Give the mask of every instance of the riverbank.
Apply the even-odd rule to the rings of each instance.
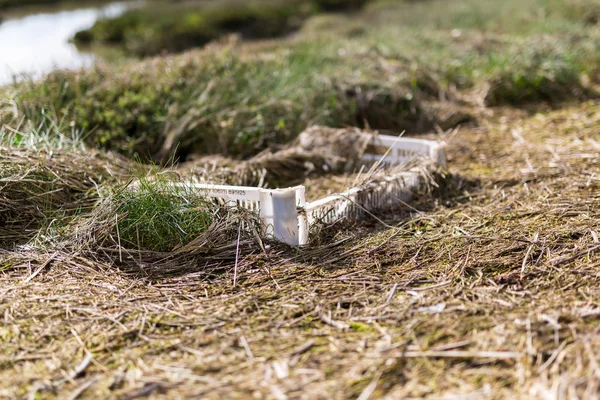
[[[136,56],[150,56],[166,52],[173,53],[204,45],[228,34],[237,34],[244,39],[261,39],[285,36],[298,30],[309,17],[326,12],[347,12],[360,10],[369,0],[340,1],[336,0],[295,0],[291,1],[271,0],[262,0],[248,3],[236,0],[229,0],[224,2],[198,1],[194,2],[158,4],[150,2],[145,6],[117,17],[98,20],[91,29],[82,30],[75,35],[74,40],[81,46],[100,43],[104,45],[116,46]]]
[[[42,110],[51,105],[59,121],[66,121],[85,132],[89,145],[157,161],[218,152],[242,158],[289,141],[310,123],[339,127],[351,125],[395,132],[419,133],[429,131],[436,126],[446,129],[475,119],[463,110],[467,105],[490,106],[535,104],[541,102],[552,105],[594,97],[600,54],[596,30],[565,3],[547,2],[544,13],[533,14],[539,4],[514,1],[484,7],[468,0],[450,11],[434,11],[430,3],[373,4],[359,15],[325,14],[311,18],[294,39],[248,44],[231,38],[180,56],[166,56],[114,66],[102,65],[89,71],[52,73],[42,81],[17,85],[10,93],[20,114],[35,125],[43,123]],[[515,23],[513,13],[523,16],[520,23]],[[3,119],[4,124],[15,125],[14,121]]]
[[[313,15],[290,37],[248,42],[234,36],[220,38],[199,49],[77,71],[57,71],[44,78],[3,88],[0,109],[0,313],[6,322],[0,328],[0,397],[99,398],[178,397],[237,398],[366,398],[446,397],[533,398],[571,393],[585,399],[600,383],[594,373],[600,348],[598,336],[598,256],[600,161],[598,154],[598,31],[592,2],[521,0],[434,0],[417,2],[376,1],[359,12]],[[270,241],[251,230],[257,216],[242,212],[226,213],[193,192],[168,188],[170,183],[193,178],[227,182],[239,161],[290,143],[307,127],[317,124],[424,137],[447,141],[448,169],[437,171],[435,183],[415,195],[414,202],[360,223],[326,226],[311,234],[311,245],[297,250]],[[135,191],[124,189],[134,178],[141,182]],[[252,179],[269,182],[258,168]],[[306,161],[302,168],[311,172],[319,166]]]
[[[39,79],[48,73],[58,69],[76,69],[93,66],[96,60],[100,59],[104,60],[106,55],[113,55],[104,48],[97,47],[92,50],[78,50],[72,42],[73,35],[80,30],[90,27],[100,18],[115,17],[139,3],[131,2],[104,2],[74,3],[70,6],[61,4],[44,7],[22,7],[3,14],[7,18],[0,26],[0,51],[5,55],[11,55],[0,59],[0,85],[5,85],[11,83],[15,80],[30,79]]]

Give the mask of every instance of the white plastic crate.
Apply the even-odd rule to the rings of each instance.
[[[258,212],[266,235],[293,246],[308,244],[308,234],[310,226],[321,223],[330,224],[346,218],[353,219],[361,217],[366,212],[389,209],[402,203],[410,202],[413,191],[421,185],[423,167],[434,165],[446,166],[446,159],[443,145],[435,141],[429,140],[378,135],[371,142],[369,148],[375,150],[364,155],[361,160],[367,163],[380,162],[390,165],[401,164],[420,159],[423,165],[407,171],[388,176],[364,186],[351,188],[345,191],[310,203],[306,202],[304,185],[283,189],[264,189],[255,187],[227,186],[204,184],[189,184],[194,188],[202,191],[206,197],[223,199],[226,203]]]

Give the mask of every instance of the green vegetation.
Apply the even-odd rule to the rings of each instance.
[[[201,46],[228,33],[241,32],[245,38],[258,38],[278,36],[292,31],[298,28],[297,19],[303,17],[305,12],[295,5],[265,7],[241,6],[237,8],[211,9],[203,11],[190,11],[186,8],[169,6],[164,9],[133,10],[117,18],[100,20],[92,28],[77,33],[74,38],[77,44],[88,44],[94,42],[106,44],[120,45],[128,52],[141,56],[155,55],[163,51],[177,52],[196,46]]]
[[[554,104],[569,99],[594,97],[600,56],[600,36],[589,20],[587,8],[578,8],[573,0],[546,1],[536,0],[499,2],[467,0],[453,1],[451,7],[444,1],[431,0],[424,2],[371,2],[359,16],[320,15],[310,18],[294,41],[245,46],[235,42],[181,55],[129,62],[116,66],[105,65],[83,72],[55,72],[41,81],[23,83],[9,90],[21,115],[35,126],[43,109],[52,109],[60,120],[68,121],[85,132],[87,145],[163,161],[173,156],[184,158],[190,154],[222,153],[243,158],[251,156],[272,145],[287,142],[310,124],[320,124],[334,127],[363,126],[392,131],[423,132],[437,124],[446,129],[467,119],[447,119],[447,108],[458,109],[464,100],[491,105],[544,101]],[[216,8],[211,13],[232,16],[231,12]],[[5,117],[3,122],[11,125],[21,120],[10,121]],[[133,18],[137,12],[131,12],[122,18]]]
[[[303,45],[270,59],[244,58],[227,51],[204,58],[163,59],[132,65],[123,69],[100,69],[81,73],[55,72],[41,82],[22,84],[15,93],[20,110],[29,121],[35,121],[42,110],[50,107],[65,119],[89,133],[86,140],[91,146],[117,150],[130,155],[135,153],[160,159],[169,158],[177,146],[180,155],[190,153],[221,153],[245,157],[255,154],[271,144],[287,142],[310,124],[337,126],[368,124],[375,128],[416,129],[420,119],[417,98],[420,84],[417,71],[398,76],[398,86],[366,77],[356,80],[351,77],[351,65],[338,58],[327,58],[313,47]],[[319,70],[324,76],[314,75]]]
[[[215,207],[197,192],[186,186],[173,186],[170,181],[159,175],[154,175],[152,179],[144,178],[137,180],[138,186],[132,189],[120,189],[110,200],[115,204],[118,223],[112,233],[124,248],[158,252],[173,251],[176,247],[185,245],[193,240],[200,234],[206,231],[212,222]]]
[[[160,4],[151,3],[146,7],[130,11],[119,17],[100,20],[91,28],[77,33],[74,38],[75,42],[81,45],[96,43],[118,45],[131,54],[142,56],[154,55],[163,52],[177,52],[190,48],[204,45],[229,33],[239,33],[243,39],[256,39],[282,36],[297,30],[306,18],[319,12],[328,11],[354,10],[363,6],[368,0],[341,1],[337,0],[265,0],[250,2],[230,1],[214,4],[201,2],[178,4],[174,3]]]

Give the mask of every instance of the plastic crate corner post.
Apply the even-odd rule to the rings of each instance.
[[[273,236],[275,239],[293,246],[299,246],[300,240],[298,218],[298,212],[296,206],[296,189],[291,189],[275,190],[271,192],[272,209],[273,213],[272,216]]]

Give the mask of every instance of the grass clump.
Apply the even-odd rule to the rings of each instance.
[[[163,178],[155,179],[140,179],[134,189],[127,189],[117,192],[112,199],[115,203],[118,222],[113,232],[122,246],[126,248],[157,252],[167,252],[189,243],[201,233],[205,232],[212,223],[215,207],[198,192],[184,185],[178,186],[172,184]]]
[[[27,242],[37,234],[38,230],[46,226],[64,224],[92,208],[99,196],[97,191],[98,185],[115,181],[124,174],[124,169],[127,163],[119,157],[83,147],[81,143],[61,133],[60,126],[46,118],[46,124],[30,130],[12,130],[7,127],[0,128],[0,248],[9,249]]]
[[[157,6],[153,4],[144,8],[130,11],[121,16],[99,20],[91,28],[78,32],[74,38],[75,42],[81,45],[96,43],[116,45],[138,56],[150,56],[164,52],[178,52],[192,47],[201,46],[226,34],[236,33],[245,39],[256,39],[282,36],[295,31],[302,26],[302,22],[310,16],[322,11],[340,11],[358,9],[368,2],[364,0],[341,1],[337,0],[288,1],[271,0],[249,2],[228,1],[216,4],[207,4],[202,2],[179,5]]]
[[[486,105],[500,105],[505,103],[516,104],[529,102],[544,101],[551,103],[556,103],[570,99],[580,99],[594,95],[593,91],[585,82],[586,66],[582,64],[582,59],[566,51],[560,43],[554,41],[550,43],[541,43],[533,44],[524,50],[521,54],[491,63],[493,70],[490,89],[485,98]]]
[[[78,73],[60,71],[51,74],[40,82],[19,84],[14,96],[20,113],[31,121],[38,121],[41,110],[49,107],[55,110],[59,117],[90,133],[84,138],[88,145],[162,161],[175,155],[183,159],[186,155],[220,153],[241,158],[249,157],[272,145],[285,143],[294,138],[309,125],[317,124],[335,127],[368,125],[379,129],[418,131],[421,123],[420,93],[424,91],[413,83],[413,74],[396,74],[394,83],[369,77],[376,65],[363,64],[364,78],[354,78],[354,63],[348,65],[339,57],[329,57],[315,45],[302,45],[290,48],[285,54],[276,51],[271,58],[242,56],[233,50],[196,58],[187,57],[161,58],[119,68],[104,67]]]
[[[592,25],[597,25],[600,21],[600,1],[596,0],[560,0],[553,3],[551,11],[555,14],[562,15],[572,21]]]

